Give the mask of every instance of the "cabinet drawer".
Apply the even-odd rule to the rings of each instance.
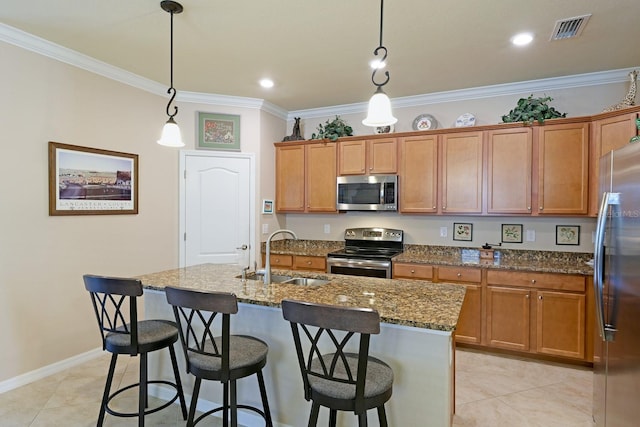
[[[438,267],[438,281],[453,281],[476,282],[478,283],[481,282],[481,270],[476,268],[460,267]]]
[[[420,264],[402,263],[394,263],[393,268],[393,274],[394,278],[404,278],[419,279],[428,280],[432,279],[433,275],[433,267],[429,265]]]
[[[304,256],[296,256],[294,263],[294,268],[302,270],[315,270],[326,271],[326,258],[322,257]]]
[[[277,255],[279,254],[273,255],[272,253],[270,260],[270,265],[272,266],[287,267],[291,267],[293,264],[293,259],[292,255]]]
[[[487,273],[487,283],[491,285],[513,286],[522,287],[530,287],[542,289],[552,289],[568,291],[581,292],[585,291],[585,276],[548,273],[519,272],[505,271],[497,271],[489,270]]]

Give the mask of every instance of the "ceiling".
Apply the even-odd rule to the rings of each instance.
[[[466,1],[425,0],[386,0],[384,7],[383,43],[387,48],[390,80],[384,89],[391,98],[635,67],[640,65],[640,0],[548,0],[526,1],[502,0]],[[365,102],[374,92],[369,65],[379,41],[380,2],[371,0],[180,0],[185,11],[174,16],[174,86],[180,91],[258,98],[290,111]],[[161,9],[159,0],[5,0],[0,14],[1,22],[156,82],[169,85],[170,15]],[[556,21],[586,14],[593,14],[580,37],[558,41],[549,41]],[[522,49],[511,45],[510,38],[521,30],[533,33],[534,43]],[[269,77],[275,81],[275,87],[268,90],[259,86],[258,79]]]

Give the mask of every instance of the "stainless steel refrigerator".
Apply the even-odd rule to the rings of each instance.
[[[600,159],[600,190],[601,202],[596,231],[594,265],[594,281],[596,320],[596,335],[594,357],[594,393],[593,414],[596,427],[628,427],[640,425],[640,142],[611,152]]]

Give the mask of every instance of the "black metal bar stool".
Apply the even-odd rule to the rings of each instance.
[[[231,426],[237,427],[237,409],[252,410],[263,417],[268,427],[272,427],[272,423],[262,371],[267,359],[268,347],[266,343],[254,337],[230,334],[230,315],[238,312],[236,295],[229,293],[197,291],[179,288],[165,287],[167,301],[172,305],[178,326],[187,364],[187,372],[196,376],[187,423],[189,427],[194,425],[209,415],[223,410],[223,426],[228,426],[230,412]],[[194,420],[198,397],[202,379],[223,382],[223,405],[206,412]],[[263,409],[237,403],[236,380],[253,375],[257,376],[262,401]],[[214,336],[213,328],[216,323],[221,326],[221,336]]]
[[[143,293],[142,283],[136,279],[83,275],[85,287],[90,293],[102,339],[103,349],[112,353],[111,360],[100,409],[97,426],[103,426],[105,412],[118,417],[138,417],[138,426],[143,427],[145,415],[160,411],[179,399],[184,420],[187,415],[186,406],[173,345],[178,339],[178,328],[174,322],[166,320],[144,320],[138,321],[136,301]],[[111,394],[111,387],[118,355],[140,356],[140,367],[139,382],[119,389]],[[175,383],[163,380],[148,380],[147,363],[148,353],[165,348],[169,349],[175,379]],[[112,399],[121,393],[135,387],[139,387],[138,412],[121,412],[114,410],[109,406]],[[170,386],[176,390],[174,397],[162,405],[148,409],[148,384],[162,384]]]
[[[290,322],[303,381],[305,399],[313,401],[308,426],[316,426],[320,407],[327,407],[330,411],[329,426],[336,427],[337,411],[349,411],[357,414],[359,427],[367,427],[367,410],[377,408],[380,427],[388,427],[384,405],[392,396],[393,371],[386,363],[369,355],[370,335],[380,333],[380,320],[378,312],[369,308],[357,308],[334,306],[289,300],[282,300],[283,317]],[[353,337],[353,346],[348,345]]]

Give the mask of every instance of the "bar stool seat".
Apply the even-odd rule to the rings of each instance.
[[[265,421],[266,426],[273,427],[262,370],[267,361],[268,345],[263,341],[252,336],[230,334],[230,322],[231,314],[236,314],[238,310],[236,295],[229,293],[200,291],[166,286],[165,291],[168,303],[172,305],[178,327],[187,365],[187,372],[195,376],[194,388],[187,423],[188,427],[193,426],[215,412],[222,412],[224,426],[229,426],[229,418],[233,427],[238,427],[237,415],[238,409],[250,410],[260,415]],[[202,379],[223,382],[223,401],[222,405],[206,412],[196,419],[195,414]],[[256,374],[262,401],[262,409],[252,406],[237,403],[237,395],[236,380]],[[213,329],[216,324],[221,325],[220,335],[215,335]]]
[[[99,276],[87,274],[83,276],[85,287],[90,294],[101,335],[104,350],[109,351],[112,355],[100,409],[97,426],[103,426],[106,413],[121,417],[138,417],[138,427],[144,427],[145,416],[168,407],[179,399],[184,420],[187,416],[186,405],[179,374],[175,352],[173,345],[178,339],[178,329],[176,323],[168,320],[138,320],[136,299],[143,294],[142,283],[136,279]],[[117,362],[118,355],[140,356],[140,367],[139,382],[125,386],[111,393],[111,388]],[[157,380],[148,380],[147,354],[165,348],[169,349],[175,381]],[[139,387],[137,412],[123,412],[112,409],[110,404],[113,399],[125,391],[135,387]],[[171,400],[152,408],[148,407],[148,384],[163,384],[174,389],[175,393]],[[129,323],[124,319],[129,317]]]

